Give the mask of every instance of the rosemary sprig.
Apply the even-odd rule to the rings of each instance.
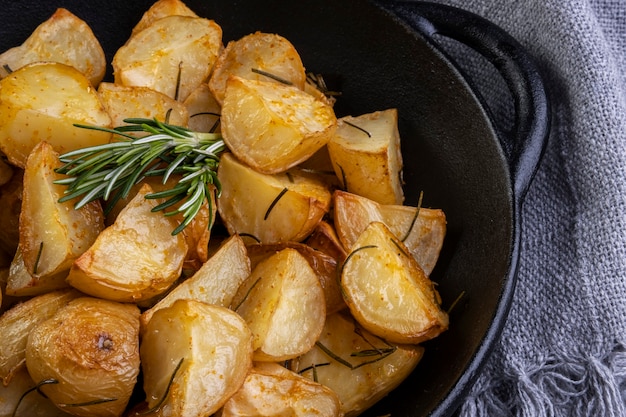
[[[121,198],[126,198],[133,186],[149,176],[160,176],[164,185],[175,173],[182,176],[176,185],[168,190],[149,194],[145,198],[166,198],[165,202],[154,208],[153,211],[163,211],[165,215],[174,215],[182,212],[183,221],[171,234],[178,234],[189,224],[200,210],[206,200],[210,205],[212,200],[210,185],[215,185],[218,198],[222,190],[216,173],[219,162],[219,155],[226,149],[220,133],[195,132],[183,127],[162,122],[156,119],[132,118],[123,121],[129,124],[111,129],[86,125],[76,125],[77,127],[114,133],[119,140],[106,144],[79,149],[61,155],[60,160],[65,164],[55,171],[69,176],[55,182],[68,186],[65,195],[58,201],[62,202],[78,199],[75,205],[76,210],[97,199],[106,200],[105,213]],[[166,211],[170,206],[182,202],[176,210]],[[138,132],[146,134],[138,137],[132,134]],[[213,223],[210,218],[209,225]]]

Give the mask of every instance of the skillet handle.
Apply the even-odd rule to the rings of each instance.
[[[434,3],[410,1],[381,2],[382,7],[389,8],[402,18],[413,28],[434,42],[433,35],[438,34],[456,40],[475,50],[489,61],[498,71],[505,81],[512,95],[515,109],[514,124],[511,131],[500,135],[500,140],[511,171],[514,192],[519,201],[523,199],[537,168],[545,147],[546,139],[549,133],[550,108],[542,78],[532,60],[521,44],[502,29],[489,21],[475,14],[455,7]]]

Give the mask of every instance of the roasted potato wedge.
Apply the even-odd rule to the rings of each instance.
[[[64,177],[54,170],[63,165],[51,145],[46,142],[41,142],[33,149],[27,160],[24,173],[23,196],[20,218],[19,233],[19,246],[26,269],[35,278],[41,281],[50,276],[69,271],[74,261],[94,243],[97,236],[104,228],[104,216],[99,202],[92,202],[77,210],[72,207],[74,203],[70,201],[62,203],[58,201],[64,195],[65,187],[54,182]]]
[[[441,301],[432,281],[428,278],[404,245],[382,222],[372,222],[357,239],[341,269],[341,286],[346,303],[356,320],[368,331],[393,343],[418,343],[431,339],[447,329],[448,325],[448,315],[440,307]]]
[[[227,81],[226,91],[222,107],[221,127],[225,143],[236,156],[250,166],[263,173],[276,173],[283,172],[307,159],[326,144],[335,133],[337,121],[332,107],[308,94],[296,87],[275,82],[251,80],[231,75]]]
[[[262,261],[254,268],[249,278],[242,284],[233,300],[232,308],[243,317],[253,334],[254,357],[255,361],[280,361],[293,358],[306,352],[314,345],[324,326],[325,306],[324,294],[319,280],[306,259],[296,249],[286,248]]]
[[[143,329],[157,310],[170,306],[178,299],[192,299],[210,304],[229,307],[239,287],[249,275],[251,271],[250,261],[248,257],[246,248],[241,238],[237,235],[232,235],[220,248],[195,274],[178,285],[156,304],[142,314],[141,319]]]
[[[326,306],[326,314],[331,314],[346,308],[337,277],[337,260],[323,252],[313,248],[305,244],[294,242],[287,242],[279,244],[251,244],[247,246],[248,254],[253,269],[262,261],[286,248],[291,248],[297,250],[307,261],[317,276],[323,289]]]
[[[59,310],[49,319],[38,324],[28,336],[25,355],[28,371],[35,382],[51,379],[59,381],[55,384],[47,384],[39,389],[58,406],[71,411],[73,415],[89,417],[111,417],[120,416],[126,408],[136,383],[140,368],[139,343],[139,310],[136,305],[119,303],[91,297],[78,297]]]
[[[84,147],[108,143],[111,137],[111,133],[90,129],[83,129],[73,125],[78,124],[111,127],[111,120],[89,80],[78,70],[65,64],[45,62],[29,64],[11,73],[0,81],[0,149],[12,164],[23,168],[30,153],[37,144],[43,141],[50,143],[58,154]]]
[[[255,364],[248,374],[242,387],[229,399],[221,410],[219,417],[261,416],[273,417],[288,416],[296,417],[303,416],[337,417],[342,416],[339,398],[333,391],[325,386],[303,377],[275,363],[260,363]]]
[[[15,305],[0,316],[0,332],[3,336],[4,341],[0,346],[0,376],[5,386],[9,384],[14,374],[24,365],[27,340],[29,334],[38,324],[50,318],[62,307],[81,295],[78,291],[71,289],[50,292],[34,297]]]
[[[111,300],[125,302],[137,302],[146,300],[164,292],[179,278],[187,252],[187,245],[184,237],[180,234],[173,236],[172,232],[177,226],[176,220],[159,212],[151,212],[152,208],[161,203],[160,199],[146,199],[145,195],[151,193],[152,189],[148,184],[144,184],[136,195],[119,214],[114,223],[99,234],[94,244],[74,262],[67,279],[71,285],[87,294]]]
[[[183,101],[198,85],[207,80],[219,53],[223,47],[221,27],[211,20],[197,17],[174,15],[156,20],[147,27],[134,35],[116,53],[112,62],[115,83],[128,86],[139,86],[148,87],[163,93],[174,99]]]
[[[36,384],[32,379],[25,366],[20,368],[13,376],[11,383],[7,386],[0,384],[0,416],[5,417],[15,416],[42,417],[68,417],[73,415],[62,411],[58,408],[47,398],[36,393],[24,396],[25,393],[32,392]]]
[[[300,170],[292,169],[286,173],[271,175],[260,173],[240,162],[231,154],[222,154],[218,172],[218,178],[222,186],[222,193],[217,202],[218,212],[230,234],[252,235],[257,241],[267,244],[302,240],[308,236],[330,208],[331,195],[326,185],[315,176]]]
[[[103,49],[88,24],[64,8],[59,8],[49,19],[39,25],[26,40],[22,45],[9,49],[0,55],[0,78],[8,75],[7,68],[13,72],[28,64],[38,62],[57,62],[72,66],[84,74],[93,86],[97,86],[104,77],[106,69],[106,59]]]
[[[373,335],[358,325],[349,314],[337,313],[327,317],[324,329],[318,343],[311,351],[291,362],[291,369],[301,375],[327,386],[338,395],[342,405],[341,411],[348,417],[353,417],[360,414],[394,389],[410,374],[423,356],[424,348],[417,345],[397,345],[391,344]]]
[[[211,190],[210,197],[212,199],[210,206],[206,201],[202,206],[199,211],[189,225],[180,233],[185,239],[188,249],[184,269],[188,269],[197,270],[202,263],[206,262],[209,257],[209,249],[208,247],[211,236],[211,231],[217,215],[217,207],[216,198],[213,186],[209,185]],[[154,192],[164,191],[172,188],[177,184],[181,177],[180,175],[172,174],[164,185],[161,177],[155,176],[148,176],[141,182],[133,186],[125,198],[121,198],[108,210],[105,222],[105,225],[112,225],[119,214],[128,203],[133,199],[144,184],[148,184]],[[183,220],[183,216],[180,212],[171,217],[176,220],[178,226]],[[172,211],[180,207],[183,202],[180,202],[168,209]]]
[[[340,179],[345,190],[368,198],[383,204],[402,204],[404,200],[404,195],[402,187],[402,174],[403,164],[400,146],[400,138],[397,125],[398,118],[396,109],[389,109],[357,116],[359,117],[347,116],[339,119],[336,131],[327,145],[330,156],[336,175]]]
[[[198,132],[220,132],[220,121],[221,107],[209,89],[208,85],[203,83],[198,86],[185,100],[184,103],[189,114],[189,120],[188,125],[189,129]]]
[[[140,20],[132,30],[131,37],[149,26],[157,20],[168,16],[177,15],[183,16],[198,17],[195,13],[180,0],[156,0],[142,16]]]
[[[305,242],[308,246],[325,253],[334,258],[338,263],[342,263],[345,259],[347,255],[345,247],[340,241],[334,226],[323,220],[316,227],[306,240]]]
[[[163,416],[192,417],[210,416],[220,408],[241,386],[252,365],[252,339],[250,331],[241,317],[227,308],[216,306],[193,300],[178,300],[170,306],[156,311],[149,322],[143,336],[140,350],[144,380],[144,387],[149,407],[153,407],[162,400],[161,408]],[[170,379],[171,385],[167,390]]]
[[[7,295],[18,297],[23,297],[39,295],[52,291],[67,288],[69,285],[66,280],[69,270],[62,271],[39,278],[32,276],[31,271],[25,266],[20,248],[18,248],[10,265],[7,278],[7,284],[5,290]]]
[[[301,90],[305,88],[306,73],[300,56],[294,46],[285,38],[276,34],[257,32],[247,35],[237,40],[229,42],[224,50],[219,56],[209,82],[209,86],[217,101],[223,104],[227,81],[230,75],[236,75],[243,78],[264,81],[287,84],[294,86]]]
[[[164,94],[147,87],[125,86],[107,82],[102,82],[98,89],[98,93],[107,111],[111,117],[113,126],[121,126],[126,125],[123,119],[132,118],[146,118],[151,119],[155,118],[161,121],[167,120],[171,124],[186,127],[189,121],[189,117],[187,109],[183,104]]]
[[[384,223],[398,239],[402,240],[418,263],[427,275],[430,275],[438,260],[446,232],[446,219],[445,214],[442,210],[422,207],[414,207],[399,205],[383,205],[364,197],[342,191],[336,190],[333,195],[333,207],[334,225],[338,236],[344,247],[352,247],[360,235],[371,222],[376,221]]]

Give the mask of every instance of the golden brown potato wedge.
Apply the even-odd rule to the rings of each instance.
[[[383,204],[403,204],[402,175],[403,164],[400,146],[400,138],[397,125],[398,117],[396,108],[361,115],[357,117],[347,116],[339,119],[336,132],[327,145],[336,175],[341,181],[345,190],[368,198]]]
[[[87,23],[76,16],[66,9],[60,7],[50,18],[37,27],[22,45],[9,49],[0,55],[0,78],[8,75],[7,68],[14,72],[25,65],[36,62],[59,62],[73,67],[82,72],[93,86],[97,86],[104,77],[106,69],[106,60],[104,52],[98,40]]]
[[[104,216],[99,202],[91,202],[78,210],[74,209],[72,201],[61,203],[57,200],[64,196],[65,187],[54,182],[65,177],[54,170],[62,165],[57,154],[48,142],[42,142],[34,147],[27,160],[24,173],[23,196],[19,229],[20,234],[19,246],[26,269],[33,277],[41,281],[48,277],[69,271],[74,261],[94,243],[97,236],[104,228]]]
[[[250,261],[248,257],[246,248],[241,238],[237,235],[232,235],[220,248],[193,276],[187,279],[177,286],[155,305],[141,315],[142,329],[146,326],[150,319],[157,310],[170,306],[178,299],[192,299],[210,304],[226,307],[230,306],[231,302],[239,287],[249,275],[251,271]]]
[[[399,205],[383,205],[369,199],[347,192],[336,190],[333,195],[333,205],[334,225],[339,238],[345,247],[352,247],[359,236],[371,222],[376,221],[384,223],[398,239],[402,240],[418,263],[427,275],[430,275],[438,260],[446,232],[446,220],[445,213],[440,209],[421,208]]]
[[[110,133],[89,129],[84,129],[74,126],[74,124],[92,125],[111,128],[111,120],[90,82],[81,72],[66,64],[46,62],[29,64],[11,73],[0,81],[0,149],[15,166],[24,167],[28,156],[33,148],[40,142],[45,141],[51,144],[57,153],[62,153],[84,147],[108,143],[111,137]]]
[[[297,51],[290,41],[280,35],[260,32],[254,32],[234,41],[230,41],[218,58],[209,81],[209,87],[219,103],[223,103],[224,99],[227,81],[230,75],[234,75],[248,79],[288,84],[303,90],[305,86],[306,76],[303,64]]]
[[[399,385],[413,370],[423,356],[424,348],[417,345],[395,345],[378,338],[359,326],[349,314],[337,313],[327,317],[326,324],[318,343],[311,351],[291,362],[291,369],[301,375],[316,381],[328,387],[338,395],[342,405],[341,411],[348,417],[353,417],[359,415]]]
[[[259,242],[267,244],[303,240],[319,222],[329,209],[331,200],[331,195],[325,184],[314,175],[295,169],[282,174],[269,175],[260,173],[240,162],[231,154],[223,154],[218,169],[218,178],[222,186],[222,193],[217,202],[218,212],[230,234],[251,235]]]
[[[7,284],[5,290],[7,295],[18,297],[23,297],[39,295],[52,291],[69,287],[69,285],[66,280],[69,271],[65,270],[39,278],[32,275],[30,270],[25,266],[20,248],[18,248],[10,265],[7,278]]]
[[[334,392],[325,386],[303,377],[275,363],[260,363],[255,364],[251,371],[249,372],[243,385],[226,403],[220,413],[220,417],[259,416],[275,417],[288,416],[297,417],[302,416],[337,417],[342,416],[339,398]]]
[[[151,119],[155,118],[161,121],[167,121],[171,124],[181,126],[187,126],[189,119],[187,108],[181,103],[162,93],[147,87],[128,86],[124,86],[112,83],[102,82],[98,89],[98,93],[106,109],[111,117],[113,126],[122,126],[127,124],[123,119],[130,118],[146,118]]]
[[[87,294],[111,300],[125,302],[136,302],[146,300],[164,292],[179,278],[187,252],[187,245],[184,237],[180,234],[173,236],[172,232],[177,226],[176,220],[159,212],[151,212],[152,208],[161,203],[160,199],[146,199],[145,195],[151,193],[153,189],[145,183],[128,205],[119,213],[114,224],[106,228],[97,238],[94,244],[74,262],[67,279],[71,285]]]
[[[0,416],[7,417],[15,415],[17,417],[23,416],[34,417],[68,417],[73,415],[62,411],[58,408],[47,398],[33,391],[36,385],[29,374],[25,366],[19,369],[13,376],[11,383],[7,386],[0,384]],[[27,396],[23,394],[30,392]]]
[[[208,85],[203,83],[201,84],[185,99],[184,104],[187,108],[189,115],[189,120],[188,127],[192,130],[198,132],[220,132],[220,121],[221,107],[210,91]]]
[[[144,377],[144,387],[149,407],[153,407],[162,401],[161,408],[165,412],[158,414],[182,417],[210,416],[220,408],[241,386],[252,365],[252,339],[250,331],[241,317],[227,308],[216,306],[193,300],[178,300],[170,306],[156,311],[143,334],[141,346],[141,358]],[[172,385],[167,390],[170,379]]]
[[[244,162],[260,172],[273,173],[283,172],[307,159],[326,144],[334,134],[337,123],[333,108],[296,87],[274,82],[250,80],[235,76],[229,76],[222,108],[221,126],[225,142],[233,153]]]
[[[158,0],[144,13],[139,21],[132,30],[131,37],[152,24],[156,20],[169,16],[175,15],[195,17],[198,17],[186,4],[179,0]]]
[[[334,258],[339,263],[343,263],[347,255],[346,249],[340,241],[334,226],[323,220],[319,223],[305,242],[307,245],[315,249],[323,252]]]
[[[393,343],[419,343],[437,336],[448,328],[448,316],[440,307],[441,301],[432,281],[428,278],[404,245],[382,222],[372,222],[357,239],[341,269],[341,286],[346,303],[356,320],[368,331]]]
[[[207,79],[220,51],[223,47],[221,27],[211,20],[192,16],[168,16],[157,20],[130,38],[116,53],[112,61],[115,83],[130,86],[141,86],[148,87],[163,93],[175,99],[183,101],[198,85]]]
[[[37,325],[29,335],[26,347],[26,365],[31,376],[36,383],[51,379],[59,382],[42,386],[41,391],[59,407],[69,410],[76,416],[95,417],[109,417],[120,416],[127,406],[137,380],[140,365],[139,346],[139,310],[136,305],[119,303],[91,297],[80,297],[71,301],[49,319]]]
[[[3,336],[4,341],[0,346],[0,377],[5,385],[9,384],[14,374],[25,364],[25,351],[29,334],[38,324],[50,318],[62,307],[81,295],[78,291],[71,289],[50,292],[34,297],[15,305],[0,316],[0,332]]]
[[[296,249],[286,248],[262,261],[254,268],[249,278],[242,284],[233,300],[232,307],[247,323],[253,334],[254,357],[255,361],[279,361],[293,358],[308,351],[313,345],[321,333],[324,324],[325,310],[324,294],[319,280],[305,258]]]
[[[180,233],[186,240],[188,249],[184,269],[197,270],[202,263],[206,262],[209,257],[209,249],[208,247],[211,236],[211,231],[217,215],[217,209],[216,196],[214,191],[215,187],[209,184],[211,202],[210,206],[206,201],[202,206],[197,214],[188,226]],[[141,182],[133,186],[130,190],[126,198],[120,198],[108,212],[105,221],[105,225],[112,225],[119,214],[122,210],[136,195],[143,185],[145,183],[150,185],[154,192],[164,191],[172,188],[177,184],[181,177],[173,173],[169,178],[167,182],[163,185],[162,178],[155,176],[148,176]],[[183,215],[179,213],[171,217],[179,224],[183,221]],[[183,202],[179,202],[167,210],[173,211],[180,207]]]
[[[341,291],[337,277],[337,260],[323,252],[313,248],[305,244],[294,242],[288,242],[279,244],[252,244],[247,246],[248,254],[251,261],[251,265],[253,269],[263,260],[277,253],[286,248],[291,248],[297,250],[307,261],[317,276],[323,289],[326,306],[326,314],[331,314],[346,307]]]

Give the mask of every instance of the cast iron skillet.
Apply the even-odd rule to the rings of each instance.
[[[513,295],[519,253],[520,223],[519,211],[526,191],[540,159],[548,132],[548,106],[539,75],[521,46],[498,28],[476,16],[453,8],[424,3],[384,3],[393,13],[365,0],[264,0],[189,0],[185,3],[200,15],[214,19],[223,27],[225,42],[257,30],[278,33],[290,39],[299,51],[308,70],[325,75],[338,84],[342,94],[336,106],[338,116],[363,113],[394,107],[399,110],[405,173],[407,203],[415,206],[420,191],[424,191],[424,206],[443,208],[447,215],[448,233],[440,261],[433,273],[446,308],[463,292],[463,296],[452,312],[450,330],[427,344],[426,354],[414,373],[398,388],[365,415],[372,416],[390,414],[395,416],[449,415],[457,409],[500,334]],[[0,50],[20,44],[38,24],[51,15],[56,7],[66,7],[89,23],[105,49],[109,63],[116,49],[124,43],[133,26],[153,0],[50,0],[13,0],[2,4]],[[514,100],[515,123],[512,133],[497,134],[487,110],[458,69],[433,41],[435,32],[453,38],[476,49],[495,65],[509,86]],[[410,26],[399,16],[412,14]]]

